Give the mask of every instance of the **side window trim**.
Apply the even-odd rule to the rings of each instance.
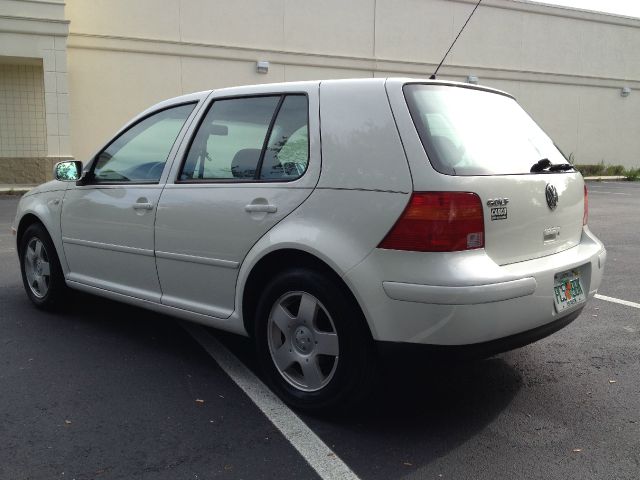
[[[254,94],[225,96],[211,98],[207,98],[197,121],[198,123],[191,133],[189,138],[182,139],[184,144],[186,141],[186,147],[182,153],[179,166],[176,170],[173,180],[174,184],[236,184],[259,183],[286,183],[296,181],[303,177],[310,167],[308,165],[311,161],[311,145],[307,141],[307,153],[308,161],[307,168],[301,176],[291,179],[263,179],[257,178],[240,180],[234,179],[180,179],[191,148],[197,134],[208,113],[216,101],[248,98],[271,97],[281,97],[272,117],[262,150],[258,165],[260,169],[256,169],[258,176],[262,167],[262,163],[271,133],[281,107],[287,97],[297,95],[304,96],[307,101],[307,124],[308,128],[310,124],[309,99],[309,93],[305,91],[290,91],[280,92],[274,91],[274,92]],[[178,161],[178,157],[174,160]]]
[[[281,108],[287,95],[281,95],[278,103],[275,109],[266,132],[261,151],[254,175],[254,181],[259,181],[263,164],[264,158],[273,129]]]
[[[190,123],[189,118],[193,116],[198,110],[198,100],[193,100],[174,104],[152,111],[128,125],[114,137],[101,149],[94,155],[90,162],[90,166],[85,175],[87,179],[83,185],[89,185],[93,186],[100,185],[152,185],[160,183],[160,179],[157,181],[152,180],[148,181],[123,182],[115,181],[95,181],[94,174],[98,158],[104,152],[114,143],[133,128],[147,119],[164,111],[184,106],[190,105],[194,106],[192,110],[179,131],[170,150],[169,155],[174,149],[176,145],[181,139],[181,135]],[[165,162],[164,171],[170,163],[171,158],[167,158]]]
[[[309,137],[310,120],[309,111],[309,98],[307,94],[292,93],[284,95],[282,101],[279,105],[274,117],[274,120],[267,134],[265,148],[261,157],[256,179],[261,182],[291,182],[299,179],[308,171],[311,154],[311,147]],[[306,163],[304,171],[296,177],[287,179],[279,178],[267,178],[263,177],[263,161],[269,146],[269,142],[271,139],[273,129],[278,121],[282,109],[287,100],[297,96],[305,98],[306,109],[305,122],[307,131],[306,154]]]

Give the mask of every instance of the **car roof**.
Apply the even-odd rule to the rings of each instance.
[[[390,82],[397,84],[417,84],[455,86],[485,91],[512,97],[509,93],[494,88],[455,81],[404,77],[382,77],[378,78],[362,78],[334,79],[294,82],[284,82],[235,86],[209,90],[183,95],[165,100],[151,107],[141,114],[142,115],[154,110],[184,103],[203,100],[212,93],[243,96],[241,95],[262,94],[276,92],[291,91],[297,88],[305,90],[325,84],[342,85],[346,88],[352,88],[362,84],[378,83],[383,84]]]

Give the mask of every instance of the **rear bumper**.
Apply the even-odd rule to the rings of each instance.
[[[381,341],[449,346],[465,346],[495,341],[514,336],[553,324],[563,326],[578,315],[585,304],[579,304],[560,313],[555,311],[553,296],[554,275],[569,269],[579,269],[584,289],[590,298],[596,293],[601,281],[607,254],[602,243],[585,227],[580,245],[553,255],[503,266],[494,263],[483,250],[448,253],[431,253],[405,252],[377,249],[345,276],[364,312],[375,340]]]
[[[466,345],[430,345],[380,341],[376,342],[377,349],[380,355],[399,358],[405,355],[423,355],[441,359],[453,359],[460,360],[485,358],[500,353],[519,348],[551,335],[574,321],[582,312],[582,307],[572,313],[546,324],[527,331],[490,341]]]

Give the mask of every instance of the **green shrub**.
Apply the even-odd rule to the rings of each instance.
[[[611,176],[616,176],[623,175],[625,171],[625,167],[621,165],[610,165],[605,168],[605,172],[604,175]]]
[[[603,164],[598,164],[594,165],[574,165],[577,170],[584,176],[594,176],[603,175],[605,168]]]
[[[635,174],[636,178],[640,169],[633,169],[627,170],[623,165],[605,165],[602,161],[598,164],[592,165],[573,165],[584,177],[591,176],[629,176]]]
[[[633,181],[640,181],[640,168],[635,168],[637,169],[631,169],[626,172],[626,180]]]

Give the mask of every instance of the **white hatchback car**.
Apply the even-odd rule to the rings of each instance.
[[[583,179],[548,137],[508,94],[492,89],[450,82],[392,78],[319,81],[228,88],[182,96],[157,104],[136,117],[88,162],[62,162],[55,167],[56,179],[29,192],[20,201],[14,227],[26,293],[39,308],[55,307],[69,288],[82,290],[254,338],[263,373],[273,389],[289,404],[309,410],[342,406],[361,398],[373,380],[378,346],[420,344],[443,350],[468,350],[489,354],[520,346],[553,333],[575,319],[601,282],[607,252],[587,226],[587,194]]]

